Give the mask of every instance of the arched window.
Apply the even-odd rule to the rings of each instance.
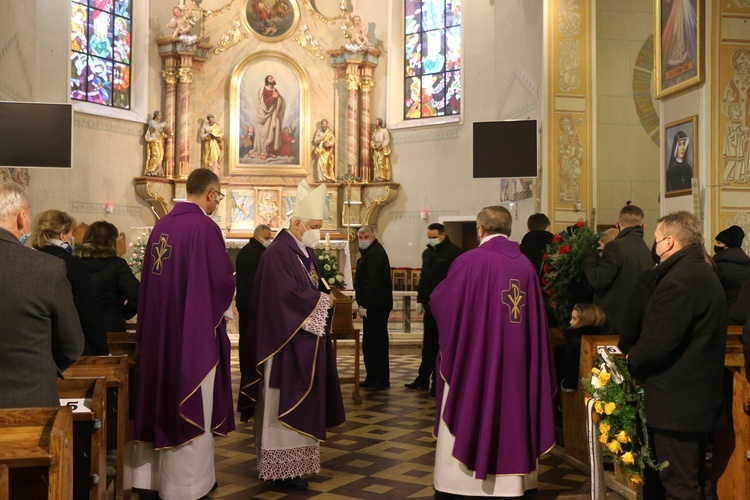
[[[73,0],[71,4],[71,51],[70,96],[72,100],[80,101],[127,110],[131,110],[132,9],[130,0]]]
[[[461,61],[461,0],[404,0],[404,47],[405,57],[404,66],[405,72],[403,117],[407,120],[454,115],[460,115],[462,96]]]

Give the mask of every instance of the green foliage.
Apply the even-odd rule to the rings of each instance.
[[[145,254],[146,242],[143,241],[141,237],[138,237],[135,243],[130,243],[129,245],[132,251],[128,260],[128,264],[133,274],[137,276],[141,273]]]
[[[550,298],[550,303],[561,326],[569,324],[573,306],[577,303],[590,303],[592,299],[592,293],[583,270],[583,260],[585,256],[597,243],[597,235],[583,222],[579,222],[567,230],[555,235],[551,244],[547,248],[547,252],[543,258],[542,281],[544,291]]]
[[[318,261],[323,278],[328,284],[332,288],[344,289],[345,287],[344,278],[339,269],[338,260],[336,256],[333,252],[323,252],[318,255]]]

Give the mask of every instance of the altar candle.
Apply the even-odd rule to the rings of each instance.
[[[326,250],[330,250],[330,233],[326,232],[325,235],[325,246]]]

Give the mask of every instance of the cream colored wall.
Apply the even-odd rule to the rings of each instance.
[[[596,111],[597,115],[596,140],[596,200],[598,224],[614,224],[622,207],[628,200],[644,209],[646,216],[646,241],[650,243],[655,222],[659,215],[660,174],[659,147],[651,138],[639,121],[633,96],[633,71],[636,59],[644,43],[653,32],[653,0],[596,0],[597,35],[596,40]]]

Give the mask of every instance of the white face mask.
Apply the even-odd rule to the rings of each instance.
[[[313,247],[320,239],[320,229],[308,229],[302,234],[301,240],[304,245],[308,247]]]
[[[267,248],[269,247],[272,242],[271,238],[263,241],[263,246]]]
[[[435,246],[439,244],[440,242],[439,236],[438,238],[428,238],[428,244],[432,246]]]

